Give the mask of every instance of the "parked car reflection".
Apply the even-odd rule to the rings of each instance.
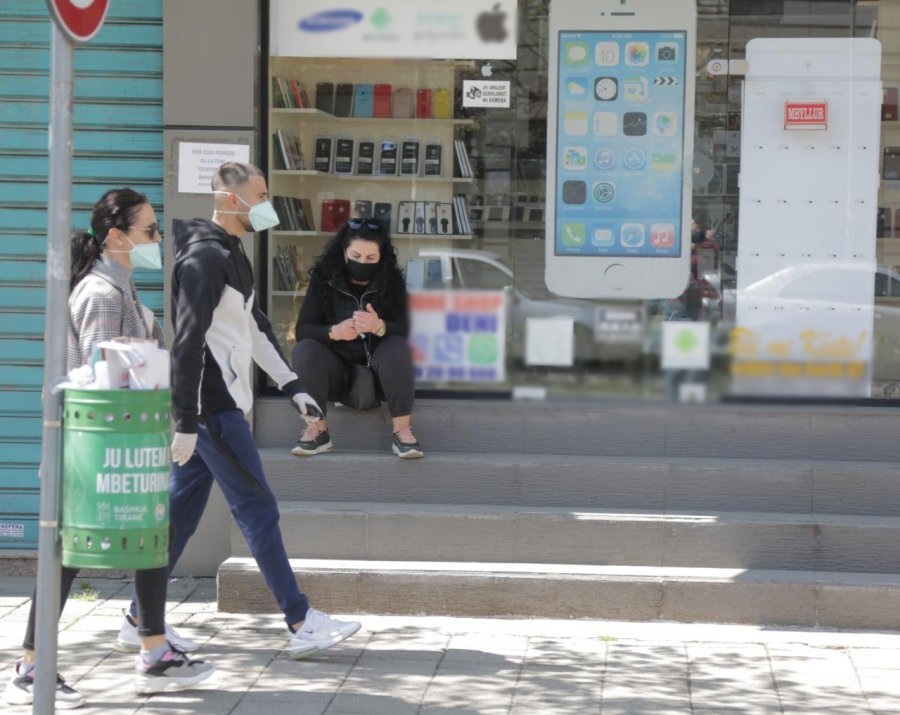
[[[737,304],[745,300],[764,313],[772,313],[772,326],[803,325],[804,316],[831,311],[844,316],[844,324],[852,324],[853,313],[859,314],[861,326],[867,327],[869,311],[873,313],[872,374],[873,380],[900,380],[900,273],[893,267],[878,265],[874,271],[869,267],[858,263],[844,262],[840,263],[814,263],[783,268],[739,290],[731,289],[723,291],[722,321],[718,332],[727,336],[737,323]]]
[[[421,249],[418,258],[407,263],[407,283],[410,290],[429,289],[504,290],[508,296],[508,352],[513,358],[522,359],[525,353],[526,323],[528,318],[564,317],[573,319],[575,336],[575,360],[580,361],[636,360],[641,357],[645,335],[645,311],[642,304],[635,302],[620,303],[560,298],[537,286],[526,286],[515,280],[512,268],[497,254],[489,251],[468,249]]]

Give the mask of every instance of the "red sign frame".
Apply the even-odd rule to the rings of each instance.
[[[785,130],[798,129],[807,129],[826,130],[828,123],[828,101],[786,101],[784,107],[784,126]]]
[[[109,6],[109,0],[46,0],[48,8],[58,27],[74,42],[85,42],[91,39],[101,28]]]

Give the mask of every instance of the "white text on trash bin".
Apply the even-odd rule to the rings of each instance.
[[[96,492],[100,494],[142,494],[168,491],[169,471],[157,473],[97,473]]]
[[[170,459],[169,447],[142,447],[138,448],[106,448],[102,468],[118,468],[123,467],[133,469],[161,467],[168,467]]]

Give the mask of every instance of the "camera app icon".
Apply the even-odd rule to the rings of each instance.
[[[672,43],[658,43],[656,46],[656,51],[657,61],[662,62],[673,62],[677,60],[677,54],[678,48],[676,44]]]

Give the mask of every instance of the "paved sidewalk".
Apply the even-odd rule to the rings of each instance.
[[[200,653],[218,666],[218,674],[198,689],[137,698],[132,689],[133,659],[110,649],[132,590],[130,581],[81,578],[74,589],[89,592],[70,600],[64,613],[60,638],[60,672],[89,699],[80,713],[206,713],[228,715],[334,715],[354,713],[369,715],[421,715],[640,713],[900,713],[900,633],[886,633],[768,629],[759,627],[582,621],[474,619],[360,616],[364,628],[351,639],[315,658],[295,662],[288,657],[286,632],[279,616],[222,614],[216,612],[214,579],[177,579],[170,585],[168,622],[204,645]],[[19,652],[33,580],[28,578],[0,579],[0,654],[7,676]],[[0,713],[30,713],[30,708],[0,706]]]

